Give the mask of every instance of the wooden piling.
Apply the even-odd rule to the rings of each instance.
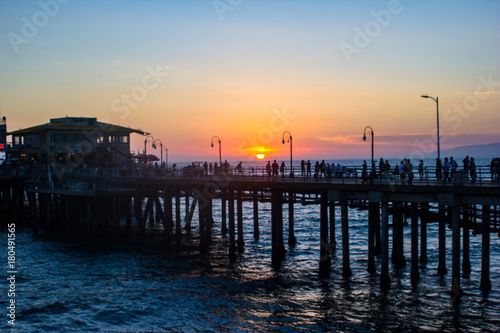
[[[331,201],[329,207],[329,247],[331,251],[335,251],[336,246],[335,223],[335,201]]]
[[[480,290],[487,291],[491,289],[490,272],[490,232],[489,228],[490,220],[490,213],[491,213],[489,205],[482,205],[482,221],[481,225],[482,233],[481,256],[481,275]]]
[[[294,230],[294,207],[295,193],[289,192],[288,199],[289,199],[288,206],[288,232],[289,230],[288,237],[288,242],[289,246],[293,246],[296,244],[296,240]]]
[[[227,232],[227,221],[226,210],[227,212],[226,203],[226,191],[221,191],[221,231],[222,235],[225,235]]]
[[[180,239],[182,233],[181,228],[181,208],[180,210],[181,202],[181,195],[180,191],[178,191],[175,196],[175,202],[176,222],[176,238],[179,239]]]
[[[428,260],[427,255],[427,224],[429,213],[429,204],[427,203],[421,203],[421,207],[420,208],[421,212],[420,227],[420,262],[423,264],[427,263]]]
[[[374,249],[375,245],[375,215],[378,208],[378,204],[374,202],[369,202],[368,215],[368,226],[367,230],[368,234],[368,261],[367,270],[369,273],[373,273],[376,271],[375,264],[375,253]]]
[[[229,223],[229,237],[230,241],[229,252],[230,255],[234,255],[236,251],[235,227],[235,219],[234,194],[232,189],[231,189],[226,193],[228,193]]]
[[[418,280],[419,276],[419,271],[418,264],[419,260],[418,255],[418,236],[419,238],[418,231],[419,231],[418,224],[418,202],[412,202],[410,207],[411,211],[410,216],[411,214],[411,278],[414,282]]]
[[[258,203],[258,192],[259,191],[255,190],[253,192],[253,207],[254,227],[254,239],[258,240],[260,236],[259,229],[259,222]]]
[[[282,204],[282,200],[283,193],[279,190],[271,190],[271,215],[272,243],[272,261],[273,265],[278,265],[284,257],[285,251],[283,243],[283,239]]]
[[[390,284],[389,269],[389,232],[388,233],[389,225],[388,221],[389,215],[388,202],[382,201],[381,204],[381,265],[380,284],[383,289],[387,289]]]
[[[451,292],[453,297],[460,297],[462,293],[460,282],[460,205],[455,204],[451,207],[452,241],[452,283]]]
[[[326,192],[321,193],[320,212],[320,269],[324,270],[330,268],[330,247],[328,241],[328,193]]]
[[[347,200],[340,200],[341,210],[341,216],[342,238],[342,252],[343,270],[342,274],[344,277],[348,277],[352,275],[352,272],[350,267],[349,246],[349,239],[348,216],[348,209]]]
[[[243,195],[241,189],[237,189],[237,208],[238,238],[238,250],[239,254],[244,252],[244,248],[243,227],[243,207],[242,209]]]
[[[438,224],[438,241],[439,251],[438,274],[442,275],[447,273],[446,262],[446,237],[445,233],[446,229],[446,217],[445,206],[439,203]]]
[[[471,222],[470,205],[465,205],[463,211],[463,226],[462,231],[463,229],[462,244],[463,248],[462,253],[462,272],[464,275],[468,275],[471,273],[470,252],[470,232],[469,225]]]

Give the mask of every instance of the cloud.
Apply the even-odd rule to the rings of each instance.
[[[473,93],[476,95],[485,95],[494,94],[498,94],[498,92],[496,91],[491,91],[477,92],[477,91]]]

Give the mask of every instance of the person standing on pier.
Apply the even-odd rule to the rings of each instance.
[[[279,166],[275,159],[272,165],[272,174],[273,178],[276,177],[278,177],[278,172]]]
[[[270,180],[271,176],[271,165],[269,160],[268,163],[266,165],[266,171],[268,175],[268,180]]]
[[[310,179],[311,175],[311,163],[309,159],[307,163],[306,162],[307,172],[307,177],[309,177]]]
[[[305,162],[303,159],[301,162],[301,176],[304,177],[305,175]]]
[[[436,180],[438,180],[438,181],[442,179],[442,163],[440,159],[438,158],[436,158],[436,171],[435,169],[436,175]]]
[[[470,173],[471,183],[475,183],[477,175],[476,172],[476,165],[475,161],[473,157],[470,158],[469,167]]]
[[[443,165],[443,175],[444,173],[443,183],[446,184],[448,182],[450,182],[449,173],[450,168],[450,164],[447,157],[445,157]]]
[[[454,177],[455,171],[457,170],[458,166],[456,162],[453,158],[454,157],[450,157],[450,179],[453,179]]]
[[[464,178],[465,180],[469,180],[469,165],[470,163],[469,156],[466,156],[462,162],[463,162],[463,166]]]
[[[284,177],[285,165],[284,161],[283,161],[280,166],[280,171],[282,179]]]
[[[424,164],[423,160],[420,160],[419,164],[418,165],[419,178],[422,179],[424,178]]]
[[[413,165],[411,164],[410,159],[407,159],[407,160],[405,164],[405,170],[408,177],[408,185],[412,185],[412,182],[414,177],[413,170]]]

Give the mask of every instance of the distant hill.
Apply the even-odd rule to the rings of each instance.
[[[464,157],[468,155],[477,158],[487,158],[500,157],[500,143],[492,143],[490,144],[461,146],[441,151],[441,157],[449,156],[453,156],[457,158]]]

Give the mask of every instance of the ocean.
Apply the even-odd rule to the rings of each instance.
[[[287,232],[283,232],[287,253],[280,267],[274,269],[271,264],[270,203],[259,203],[260,239],[253,239],[253,205],[249,202],[243,203],[245,251],[230,259],[228,255],[229,239],[220,232],[220,201],[214,200],[214,219],[213,240],[207,249],[200,251],[195,222],[191,235],[180,242],[164,240],[161,222],[148,228],[144,237],[139,237],[135,231],[90,238],[72,238],[24,228],[16,228],[16,287],[15,294],[16,314],[15,327],[8,324],[7,309],[7,280],[3,278],[2,305],[4,314],[0,328],[1,332],[396,332],[500,332],[500,238],[491,234],[491,291],[484,293],[479,289],[480,279],[481,235],[471,236],[471,275],[462,277],[463,296],[458,300],[450,295],[451,277],[451,231],[447,229],[447,275],[438,275],[437,223],[428,225],[428,263],[420,268],[420,280],[414,285],[410,279],[410,265],[400,269],[390,266],[390,288],[385,291],[379,288],[380,259],[376,257],[377,273],[367,273],[367,212],[349,208],[351,270],[354,274],[349,278],[343,278],[340,222],[336,223],[337,247],[331,258],[331,270],[319,271],[319,206],[295,206],[295,223],[297,243],[293,248],[287,245]],[[2,263],[7,263],[7,231],[1,230]],[[405,226],[405,258],[410,259],[410,226]],[[287,231],[288,212],[284,207],[284,226]],[[184,217],[184,201],[180,209]]]

